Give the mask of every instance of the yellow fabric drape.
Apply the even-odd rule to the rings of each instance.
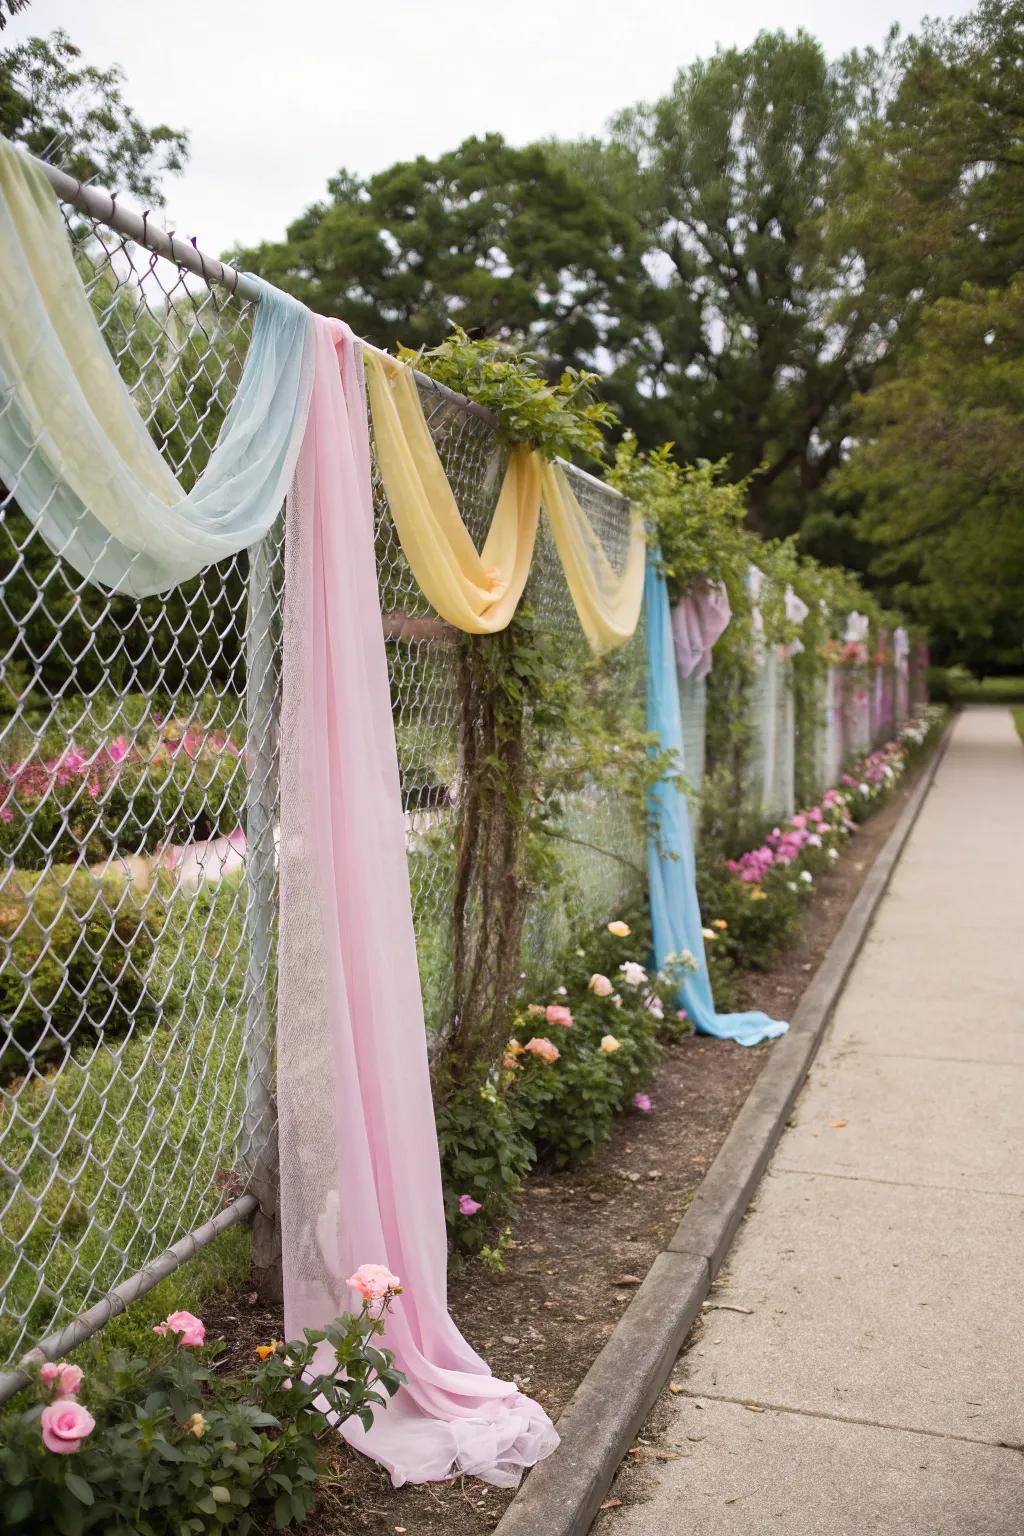
[[[463,521],[426,423],[412,369],[364,348],[364,362],[373,423],[377,460],[402,549],[425,596],[442,618],[467,633],[493,633],[506,627],[514,614],[530,570],[536,538],[540,503],[540,461],[527,448],[512,449],[488,536],[479,554]]]
[[[631,528],[626,560],[621,573],[615,573],[599,539],[560,466],[542,460],[540,492],[568,585],[583,630],[594,654],[600,655],[625,643],[636,630],[643,600],[646,545],[642,516],[631,507]]]
[[[641,516],[633,510],[627,559],[620,575],[615,572],[562,469],[523,447],[513,447],[487,538],[479,554],[463,521],[425,419],[413,370],[394,360],[366,348],[364,359],[378,465],[402,548],[424,595],[442,618],[467,633],[492,633],[507,627],[520,600],[533,557],[541,501],[544,506],[581,626],[596,655],[623,644],[636,630],[643,598],[645,539]]]

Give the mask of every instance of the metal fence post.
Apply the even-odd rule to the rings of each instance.
[[[278,1147],[274,1070],[276,869],[275,824],[279,792],[278,771],[279,636],[275,587],[280,578],[280,532],[275,527],[250,553],[246,647],[247,686],[246,913],[247,957],[245,1044],[247,1072],[240,1152],[247,1188],[260,1202],[254,1215],[252,1259],[257,1291],[265,1303],[282,1299]]]

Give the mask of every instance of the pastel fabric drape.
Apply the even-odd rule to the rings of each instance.
[[[203,567],[258,542],[280,512],[301,441],[312,378],[310,317],[302,305],[264,284],[239,386],[206,469],[186,496],[155,445],[105,343],[75,263],[64,223],[48,181],[31,159],[0,138],[0,479],[15,489],[19,506],[50,546],[88,580],[139,597],[163,591],[195,575]]]
[[[279,1008],[277,1060],[286,1327],[290,1336],[308,1325],[319,1326],[352,1302],[345,1280],[361,1262],[384,1263],[406,1286],[388,1323],[386,1341],[409,1380],[367,1433],[349,1423],[342,1431],[351,1443],[387,1466],[396,1485],[466,1473],[507,1485],[558,1444],[547,1414],[510,1383],[494,1379],[447,1314],[445,1224],[412,918],[399,776],[376,572],[368,433],[360,362],[351,331],[338,321],[315,319],[315,380],[309,418],[287,511],[281,762]]]
[[[727,627],[731,618],[731,608],[726,588],[721,583],[697,589],[672,608],[672,626],[678,671],[682,679],[706,677],[711,669],[713,647]]]
[[[478,553],[460,513],[424,415],[413,369],[368,349],[364,352],[367,386],[372,410],[377,460],[401,545],[420,588],[440,616],[467,633],[492,633],[507,627],[519,602],[532,563],[540,509],[540,466],[536,456],[521,447],[511,451],[495,514],[482,550]]]
[[[544,461],[541,472],[542,500],[581,626],[593,652],[599,655],[624,644],[635,632],[643,603],[646,543],[642,517],[634,507],[631,511],[630,533],[625,562],[621,573],[616,573],[604,551],[601,541],[571,488],[561,466]]]
[[[439,616],[467,633],[492,633],[507,627],[522,596],[533,558],[541,502],[549,521],[574,605],[591,648],[597,655],[624,643],[636,630],[643,597],[644,533],[641,516],[633,512],[626,560],[621,574],[615,571],[562,469],[523,447],[513,447],[487,538],[479,554],[465,525],[425,419],[414,374],[406,365],[367,349],[365,363],[377,460],[398,536],[414,577]]]
[[[655,960],[659,968],[672,955],[688,949],[697,961],[697,970],[684,978],[678,995],[696,1030],[750,1046],[785,1033],[789,1025],[756,1011],[721,1015],[715,1011],[707,965],[695,879],[694,853],[685,797],[677,783],[661,779],[649,790],[648,809],[652,830],[648,840],[648,868]],[[648,670],[647,730],[658,737],[662,749],[677,752],[682,759],[683,741],[669,601],[665,579],[652,558],[648,560],[646,578]]]

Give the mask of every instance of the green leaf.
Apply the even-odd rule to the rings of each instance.
[[[92,1506],[95,1501],[94,1493],[89,1483],[82,1477],[69,1468],[65,1474],[65,1484],[69,1491],[85,1506]]]
[[[32,1513],[34,1501],[31,1489],[19,1489],[14,1495],[6,1501],[4,1512],[6,1518],[12,1525],[19,1523]]]

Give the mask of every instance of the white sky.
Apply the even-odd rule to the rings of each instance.
[[[173,0],[168,4],[97,0],[36,0],[3,33],[4,43],[64,27],[90,64],[121,63],[127,74],[126,97],[146,123],[166,122],[191,132],[191,167],[165,186],[171,223],[210,253],[280,235],[292,218],[323,194],[326,178],[341,166],[363,175],[419,153],[435,155],[474,133],[500,131],[514,144],[552,135],[567,137],[598,133],[613,111],[666,91],[679,67],[723,44],[746,44],[760,28],[808,29],[834,54],[882,41],[893,20],[912,32],[924,13],[946,17],[970,10],[968,0],[723,0],[718,5],[674,0],[354,0]]]

